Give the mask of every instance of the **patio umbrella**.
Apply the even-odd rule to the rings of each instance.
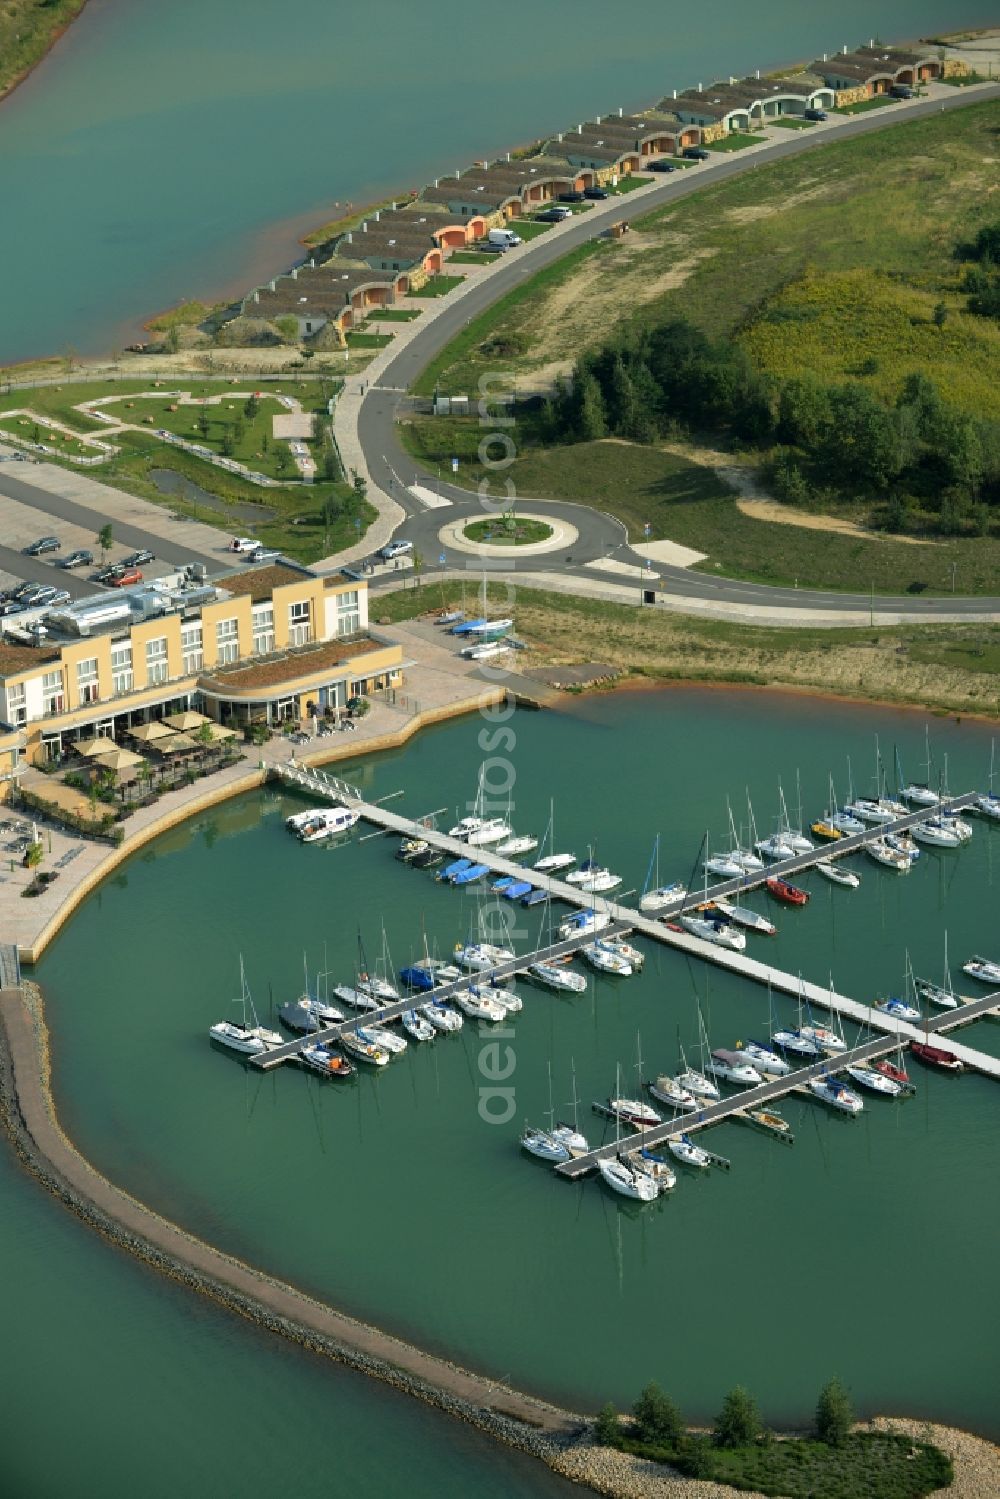
[[[73,747],[78,753],[88,758],[94,758],[106,755],[117,747],[114,740],[108,737],[99,737],[79,741]]]
[[[200,746],[190,736],[180,733],[173,733],[168,737],[160,737],[153,746],[160,754],[172,754],[197,750]]]
[[[185,733],[195,730],[210,721],[206,716],[193,710],[187,710],[166,716],[163,722],[175,730]]]
[[[129,736],[143,743],[155,742],[162,738],[171,736],[174,732],[165,722],[153,721],[129,730]]]
[[[109,753],[101,756],[99,760],[99,768],[104,769],[109,769],[119,772],[124,769],[135,767],[143,763],[142,757],[126,749],[114,745]]]
[[[213,722],[211,726],[212,743],[216,743],[237,737],[237,731],[235,730]]]

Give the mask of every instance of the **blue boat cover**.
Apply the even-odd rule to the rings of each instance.
[[[450,632],[454,635],[464,635],[474,630],[474,627],[485,625],[487,621],[484,617],[478,619],[466,621],[455,625]]]
[[[532,889],[522,898],[522,905],[526,906],[532,906],[545,900],[546,898],[546,892],[541,889]]]
[[[530,882],[521,881],[517,881],[508,886],[502,893],[505,898],[512,900],[518,899],[529,892],[532,888]]]
[[[415,967],[408,967],[400,970],[400,977],[403,983],[410,988],[426,992],[434,987],[433,977],[426,970]]]
[[[471,866],[473,861],[467,858],[462,858],[448,865],[441,873],[441,877],[447,879],[467,868]]]
[[[473,864],[463,870],[457,871],[452,877],[452,884],[459,885],[469,883],[480,878],[489,872],[489,866],[484,864]]]
[[[497,893],[501,893],[507,889],[511,885],[515,883],[514,876],[503,876],[495,881],[491,887],[492,892]]]

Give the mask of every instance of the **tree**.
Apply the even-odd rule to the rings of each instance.
[[[251,393],[244,404],[243,410],[245,418],[249,421],[253,421],[257,417],[260,407],[259,399],[255,393]]]
[[[199,727],[194,737],[198,743],[207,746],[214,744],[213,724],[206,722]]]
[[[220,446],[223,456],[228,457],[232,457],[235,451],[236,442],[234,428],[230,423],[224,427],[220,442]]]
[[[337,495],[331,494],[324,499],[322,507],[322,515],[324,526],[328,528],[334,525],[343,512],[343,503]]]
[[[673,1446],[684,1433],[684,1427],[680,1412],[673,1401],[656,1382],[649,1382],[632,1408],[638,1433],[642,1440],[656,1445]]]
[[[936,328],[942,330],[948,318],[948,307],[943,301],[939,301],[935,306],[932,313],[932,320]]]
[[[277,471],[281,475],[285,475],[291,464],[291,457],[288,449],[286,445],[282,444],[277,451],[275,462]]]
[[[778,435],[780,441],[812,451],[822,442],[830,422],[830,407],[826,389],[814,379],[794,378],[786,381],[781,388],[778,405]]]
[[[415,548],[411,554],[412,567],[414,572],[416,585],[419,586],[420,582],[420,576],[424,566],[424,559],[422,553]]]
[[[325,441],[320,464],[323,479],[333,482],[339,482],[343,476],[337,450],[332,441]]]
[[[757,1441],[762,1432],[762,1425],[756,1403],[744,1387],[738,1385],[727,1394],[714,1426],[714,1438],[717,1445],[731,1448],[747,1446]]]
[[[180,346],[180,334],[177,324],[172,324],[167,331],[164,340],[164,347],[166,352],[170,354],[176,354]]]
[[[367,495],[367,480],[355,469],[351,469],[351,475],[352,487],[359,502],[364,502]]]
[[[602,393],[594,375],[588,371],[582,371],[575,380],[571,409],[571,430],[568,434],[572,440],[583,442],[597,440],[606,436],[607,426]]]
[[[112,525],[109,521],[99,531],[96,539],[102,554],[102,562],[106,559],[107,554],[112,548],[114,544],[113,529]]]
[[[208,408],[206,404],[202,404],[199,413],[197,421],[197,425],[203,439],[207,440],[210,430],[211,422]]]
[[[615,1445],[620,1436],[620,1427],[618,1414],[614,1405],[609,1401],[602,1408],[597,1417],[594,1435],[597,1442],[603,1445]]]
[[[846,1441],[854,1421],[854,1414],[851,1401],[846,1389],[837,1377],[833,1377],[821,1390],[816,1407],[815,1428],[819,1440],[831,1446],[841,1446]]]

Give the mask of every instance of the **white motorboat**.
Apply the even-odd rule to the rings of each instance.
[[[864,1106],[861,1098],[845,1085],[829,1075],[807,1079],[807,1085],[814,1096],[834,1108],[850,1115],[856,1115],[862,1112]]]
[[[471,636],[479,636],[496,634],[514,628],[514,619],[510,617],[491,620],[485,619],[472,622],[464,627],[464,633]]]
[[[684,914],[679,917],[679,924],[691,934],[711,943],[736,951],[745,951],[746,939],[743,933],[725,921],[695,914]]]
[[[552,1131],[527,1126],[520,1137],[521,1148],[538,1158],[554,1164],[558,1164],[570,1160],[571,1152],[565,1141],[557,1138]]]
[[[718,1086],[702,1072],[686,1066],[679,1072],[674,1080],[678,1086],[688,1092],[697,1100],[712,1102],[719,1102],[721,1095]]]
[[[645,961],[645,954],[639,949],[623,937],[611,937],[602,940],[600,944],[630,963],[633,971],[639,971],[643,968]]]
[[[914,841],[910,832],[906,830],[899,833],[886,833],[883,840],[898,852],[904,853],[913,862],[921,857],[921,850]]]
[[[381,1003],[372,994],[350,985],[343,984],[334,986],[333,992],[335,996],[345,1004],[353,1008],[368,1011],[374,1011],[381,1008]]]
[[[874,1004],[874,1009],[894,1019],[908,1021],[918,1021],[922,1018],[919,1010],[898,997],[889,997]]]
[[[683,1164],[691,1168],[704,1169],[711,1166],[711,1155],[701,1147],[695,1144],[685,1133],[679,1136],[669,1137],[666,1143],[672,1155]]]
[[[396,988],[388,980],[378,976],[361,973],[357,978],[356,990],[359,994],[368,996],[379,1005],[392,1003],[398,1000],[400,996]]]
[[[354,1075],[355,1069],[347,1059],[328,1045],[314,1042],[308,1042],[300,1049],[299,1056],[301,1064],[310,1070],[325,1078],[344,1079]]]
[[[713,902],[714,908],[734,924],[762,934],[775,935],[777,928],[767,917],[749,908],[717,897]]]
[[[804,1034],[796,1028],[789,1028],[776,1031],[772,1037],[773,1042],[784,1050],[796,1055],[814,1059],[822,1056],[822,1049],[813,1037]]]
[[[358,1060],[377,1067],[385,1067],[390,1062],[390,1053],[384,1047],[369,1039],[365,1039],[362,1033],[348,1030],[341,1033],[337,1043],[352,1056]]]
[[[623,977],[631,976],[634,971],[630,962],[599,941],[584,945],[580,950],[580,954],[589,965],[599,971]]]
[[[962,839],[957,829],[948,825],[944,819],[937,817],[915,825],[910,831],[915,841],[931,846],[950,848],[956,848],[961,845]]]
[[[361,1039],[372,1043],[386,1051],[391,1055],[398,1055],[406,1051],[408,1042],[404,1038],[380,1025],[373,1024],[357,1028],[357,1034]]]
[[[284,1044],[284,1037],[259,1025],[248,1025],[236,1022],[222,1021],[210,1026],[209,1033],[211,1039],[232,1051],[249,1056],[259,1055],[275,1047]]]
[[[512,828],[501,818],[483,818],[473,814],[462,819],[448,831],[448,835],[471,845],[486,845],[500,842],[512,835]]]
[[[940,803],[941,799],[940,795],[927,785],[916,783],[901,788],[899,794],[902,800],[916,806],[934,806]]]
[[[533,867],[535,871],[543,873],[551,873],[572,867],[577,863],[576,855],[569,853],[553,853],[543,857],[536,862]]]
[[[458,980],[462,975],[461,970],[454,964],[442,959],[427,957],[415,961],[411,966],[418,974],[426,974],[432,981],[434,986],[443,985]]]
[[[827,1052],[839,1052],[847,1049],[844,1039],[831,1029],[821,1024],[807,1024],[799,1028],[799,1036],[815,1042],[818,1047]]]
[[[577,912],[559,925],[558,934],[565,941],[577,936],[593,935],[607,928],[611,923],[610,913],[596,911],[588,909]]]
[[[403,837],[401,841],[396,854],[397,859],[403,862],[407,862],[419,854],[426,852],[431,846],[427,839],[418,837]]]
[[[793,850],[795,854],[803,853],[812,851],[815,846],[805,833],[789,828],[785,828],[780,836]]]
[[[586,861],[578,870],[574,870],[566,876],[566,883],[575,885],[580,889],[589,893],[602,893],[614,888],[622,883],[622,877],[591,861]]]
[[[743,1052],[724,1049],[715,1049],[708,1060],[707,1069],[720,1080],[741,1086],[755,1086],[764,1082],[761,1073],[753,1066],[748,1063]]]
[[[755,847],[757,852],[773,862],[780,862],[795,857],[796,851],[786,834],[774,834],[769,837],[756,842]]]
[[[454,1003],[470,1018],[497,1023],[505,1019],[508,1011],[493,997],[481,991],[475,995],[469,990],[460,990],[452,996]]]
[[[360,814],[353,810],[341,807],[323,809],[307,821],[297,826],[295,832],[300,841],[307,844],[321,841],[348,831],[358,822]]]
[[[814,867],[823,877],[832,882],[848,888],[856,889],[860,886],[861,880],[859,875],[853,871],[841,867],[831,859],[824,859],[816,862]]]
[[[845,1070],[856,1083],[872,1092],[891,1097],[899,1096],[903,1090],[903,1085],[895,1079],[864,1064],[853,1064],[847,1066]]]
[[[785,1076],[791,1069],[786,1060],[769,1045],[753,1040],[737,1043],[737,1050],[744,1052],[748,1060],[760,1073],[775,1076]]]
[[[646,912],[655,912],[682,901],[687,893],[687,888],[679,882],[675,882],[649,891],[640,898],[639,905],[640,910]]]
[[[857,798],[856,800],[848,804],[845,810],[866,825],[875,825],[891,822],[907,814],[908,809],[900,804],[882,799]]]
[[[294,814],[285,819],[285,824],[289,831],[295,833],[309,822],[322,815],[330,809],[326,806],[308,809]]]
[[[512,988],[505,985],[493,985],[481,986],[470,983],[469,992],[476,998],[486,997],[498,1004],[508,1013],[520,1013],[523,1008],[523,1002],[520,996]]]
[[[955,812],[951,811],[943,811],[940,815],[940,821],[948,828],[954,831],[962,843],[970,841],[973,836],[973,827]]]
[[[435,1027],[426,1016],[414,1009],[403,1013],[401,1020],[403,1027],[411,1038],[419,1042],[426,1042],[434,1039],[436,1032]]]
[[[659,1189],[652,1176],[636,1169],[617,1158],[598,1160],[598,1168],[603,1179],[618,1194],[632,1199],[647,1202],[654,1200],[659,1195]]]
[[[490,969],[513,960],[515,956],[514,950],[486,942],[470,942],[463,945],[456,945],[455,952],[456,960],[462,968],[475,971],[482,971]]]
[[[576,1126],[561,1122],[555,1125],[551,1132],[553,1137],[565,1143],[571,1156],[587,1154],[590,1149],[589,1142]]]
[[[1000,987],[1000,963],[975,955],[962,965],[962,971],[982,983]]]
[[[279,1012],[280,1018],[294,1030],[299,1031],[317,1030],[320,1026],[339,1023],[345,1019],[344,1013],[336,1007],[311,996],[303,995],[298,999],[283,1006]]]
[[[587,988],[587,980],[585,975],[576,972],[564,964],[540,961],[530,965],[528,972],[535,980],[547,987],[559,992],[565,992],[577,994],[585,992]]]
[[[908,855],[894,848],[883,838],[878,838],[864,845],[865,851],[874,862],[900,873],[908,872],[911,868],[912,862]]]
[[[858,818],[854,816],[845,809],[833,810],[829,817],[830,825],[843,836],[852,836],[865,832],[865,824]]]
[[[944,1009],[953,1009],[958,1007],[960,1000],[950,989],[925,979],[915,977],[914,982],[916,991],[920,997],[936,1007]]]
[[[718,853],[710,856],[705,862],[705,870],[709,873],[724,879],[739,878],[745,872],[742,863],[737,860],[732,853]]]
[[[434,1027],[443,1032],[456,1032],[462,1028],[464,1022],[462,1015],[447,1004],[431,1001],[421,1006],[421,1011]]]
[[[979,813],[993,820],[1000,821],[1000,796],[990,793],[979,794],[976,798],[975,806]]]
[[[669,1109],[690,1112],[699,1108],[698,1101],[690,1091],[665,1073],[646,1085],[651,1096]]]
[[[460,652],[462,658],[474,660],[487,660],[510,652],[512,648],[509,643],[502,640],[494,640],[492,641],[483,641],[463,647]]]
[[[662,1123],[660,1115],[651,1107],[641,1100],[630,1099],[622,1097],[613,1097],[608,1101],[607,1110],[612,1117],[637,1129],[650,1128]]]
[[[530,852],[538,847],[538,839],[533,835],[515,835],[496,845],[494,852],[498,855],[508,857]]]

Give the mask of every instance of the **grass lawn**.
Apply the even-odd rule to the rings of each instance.
[[[43,424],[35,422],[29,417],[0,418],[0,438],[6,431],[25,442],[38,442],[48,446],[66,457],[95,458],[102,456],[101,450]]]
[[[711,469],[660,449],[610,440],[546,448],[533,445],[535,429],[527,416],[509,431],[521,454],[499,477],[511,480],[520,499],[565,499],[592,505],[623,520],[633,540],[642,539],[644,523],[652,525],[652,539],[668,539],[707,554],[697,569],[769,584],[827,588],[857,593],[950,593],[953,561],[958,594],[995,594],[1000,576],[1000,538],[961,538],[926,544],[865,538],[759,520],[740,512],[729,489]],[[461,468],[451,481],[474,490],[486,478],[499,490],[497,475],[481,468],[477,452],[482,433],[476,418],[416,417],[400,425],[400,435],[409,453],[432,470],[458,456]]]
[[[83,7],[85,0],[43,0],[8,0],[0,9],[0,97],[37,63],[61,31],[70,24]]]
[[[548,540],[552,535],[552,528],[542,522],[522,518],[517,520],[515,529],[512,533],[505,530],[500,520],[485,520],[473,522],[465,527],[463,533],[469,540],[479,543],[487,543],[493,545],[519,546]]]
[[[555,227],[551,222],[540,222],[530,219],[518,219],[513,221],[510,226],[523,240],[528,241],[538,237]]]
[[[706,148],[716,153],[727,153],[741,150],[753,145],[765,142],[768,137],[738,132],[733,132],[722,139],[707,144]]]
[[[359,501],[349,485],[319,480],[311,486],[292,485],[263,489],[159,440],[149,429],[110,438],[122,451],[91,471],[99,480],[225,530],[251,534],[299,561],[310,562],[357,541],[354,519],[359,517],[365,530],[377,516],[373,506]],[[140,420],[143,414],[155,414],[156,425],[167,427],[210,447],[219,447],[223,423],[243,414],[242,399],[210,408],[209,439],[190,426],[201,408],[180,407],[175,414],[164,411],[169,402],[161,398],[127,407],[125,401],[155,384],[148,377],[142,381],[85,382],[5,392],[0,397],[0,413],[22,405],[64,421],[82,432],[103,435],[104,427],[74,410],[75,403],[115,394],[119,399],[109,409],[126,420]],[[265,463],[244,452],[254,438],[269,432],[277,394],[295,395],[307,410],[326,410],[326,402],[340,386],[339,380],[282,380],[262,393],[260,413],[253,424],[243,417],[245,433],[233,456],[267,472],[267,463],[276,464],[276,451],[288,445],[271,441]],[[215,498],[213,506],[162,494],[148,475],[152,469],[171,469]],[[181,378],[170,381],[170,386],[199,396],[224,394],[227,382]],[[229,513],[229,505],[249,502],[267,507],[274,518],[250,522]],[[337,500],[339,512],[328,527],[322,512],[327,499]],[[246,390],[251,383],[243,377],[235,388]]]
[[[495,257],[486,253],[473,251],[457,251],[449,256],[448,264],[485,265],[491,263]]]
[[[346,335],[347,348],[366,349],[379,349],[391,342],[393,334],[389,333],[376,333],[348,331]]]
[[[630,173],[620,177],[616,186],[607,185],[608,196],[618,196],[625,195],[638,189],[649,185],[652,176],[637,176]]]
[[[416,297],[426,297],[430,298],[445,295],[455,287],[461,284],[463,278],[440,274],[431,277],[423,286],[411,290],[409,295]]]
[[[815,122],[791,116],[780,116],[769,121],[771,124],[782,128],[799,129],[806,129],[811,128]]]
[[[867,112],[873,109],[900,102],[892,97],[885,95],[878,95],[872,98],[848,105],[836,107],[832,110],[833,114],[854,115]]]
[[[961,655],[1000,650],[1000,626],[922,626],[866,629],[768,628],[693,617],[518,586],[513,601],[506,584],[490,585],[488,598],[505,612],[516,612],[518,635],[530,648],[518,662],[526,667],[605,660],[623,670],[628,678],[660,682],[696,681],[785,687],[883,702],[911,703],[935,712],[972,712],[997,718],[996,684],[982,672],[967,668]],[[400,590],[372,595],[372,619],[397,623],[433,610],[467,605],[468,585],[458,581],[425,581]]]
[[[226,456],[270,477],[298,477],[286,442],[272,437],[272,418],[284,410],[277,399],[265,393],[261,395],[257,415],[251,420],[244,415],[245,402],[241,399],[223,400],[217,405],[195,407],[159,397],[128,399],[108,404],[102,409],[120,421],[151,427],[151,437],[157,429],[164,429],[185,440],[205,446],[220,456]],[[228,431],[232,438],[232,451],[225,455],[222,448]]]

